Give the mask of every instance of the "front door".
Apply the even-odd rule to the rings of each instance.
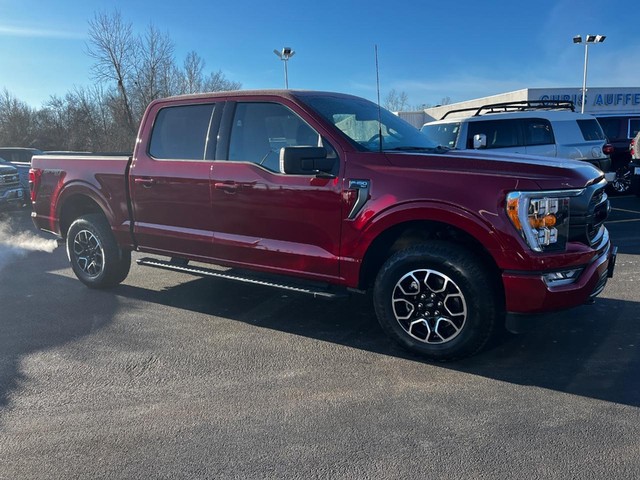
[[[276,103],[242,102],[235,104],[225,157],[214,162],[211,174],[213,240],[215,256],[235,263],[286,274],[300,274],[317,279],[338,277],[339,273],[339,244],[342,215],[341,186],[337,178],[318,178],[314,175],[293,175],[281,173],[279,166],[279,150],[286,146],[324,146],[330,152],[329,157],[335,159],[335,174],[339,167],[337,154],[319,134],[289,108]]]

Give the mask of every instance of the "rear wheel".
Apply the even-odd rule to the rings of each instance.
[[[80,217],[73,222],[68,231],[66,240],[67,254],[74,272],[79,279],[90,288],[109,288],[121,283],[127,276],[130,268],[131,260],[131,255],[130,251],[120,249],[117,244],[106,218],[100,214],[88,214]]]
[[[374,287],[374,305],[378,319],[383,329],[402,346],[427,357],[438,360],[451,360],[471,355],[483,348],[496,330],[503,317],[503,309],[499,300],[496,283],[488,268],[469,251],[457,245],[439,241],[430,241],[398,252],[388,259],[379,272]]]
[[[614,179],[610,182],[610,187],[613,193],[620,195],[624,194],[629,193],[631,187],[632,181],[632,169],[628,166],[624,166],[616,170],[616,175]]]

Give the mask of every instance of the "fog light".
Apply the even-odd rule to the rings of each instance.
[[[581,273],[583,269],[581,268],[574,269],[554,272],[544,273],[543,277],[545,284],[549,287],[553,287],[571,284],[577,280]]]

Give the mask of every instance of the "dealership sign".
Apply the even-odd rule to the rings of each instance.
[[[632,113],[636,114],[640,113],[640,88],[588,88],[585,100],[585,112],[590,113]],[[581,89],[529,89],[529,99],[542,100],[552,100],[571,101],[577,106],[582,105],[582,93]]]

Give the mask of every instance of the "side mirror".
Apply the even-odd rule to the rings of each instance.
[[[487,143],[487,139],[485,134],[475,134],[473,138],[473,148],[476,149],[481,149],[486,148]]]
[[[327,150],[322,147],[300,146],[281,147],[279,160],[280,162],[280,172],[287,174],[308,175],[315,175],[322,172],[329,174],[333,167],[335,160],[327,158]]]

